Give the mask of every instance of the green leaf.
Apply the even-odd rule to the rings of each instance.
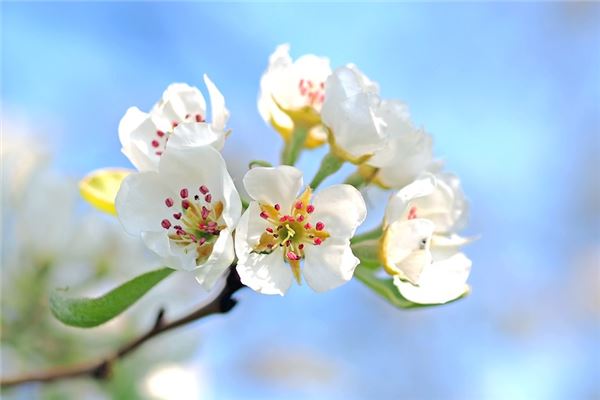
[[[50,308],[53,315],[66,325],[85,328],[98,326],[117,316],[133,304],[153,287],[173,272],[174,270],[166,267],[142,274],[114,289],[103,296],[96,298],[69,298],[65,290],[56,289],[50,296]]]
[[[442,304],[419,304],[411,302],[402,296],[397,288],[393,283],[393,279],[389,278],[379,278],[375,275],[376,271],[367,266],[359,265],[355,270],[354,276],[372,290],[391,304],[399,308],[406,309],[430,307],[444,305]],[[448,304],[466,296],[469,293],[465,293],[460,297],[452,301],[444,304]]]

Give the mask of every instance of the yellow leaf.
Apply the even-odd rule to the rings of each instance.
[[[86,201],[99,210],[112,215],[116,215],[115,203],[115,199],[122,182],[128,175],[134,171],[125,169],[113,168],[106,168],[93,171],[80,181],[79,186],[81,195]]]

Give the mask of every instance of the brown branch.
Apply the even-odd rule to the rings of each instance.
[[[87,376],[97,379],[106,379],[110,377],[112,368],[115,362],[133,352],[147,341],[160,334],[214,314],[227,313],[236,305],[236,301],[232,296],[235,292],[244,286],[240,281],[238,274],[232,266],[223,289],[214,299],[189,314],[170,322],[164,322],[164,309],[160,309],[153,327],[147,332],[125,344],[114,353],[101,359],[64,367],[57,367],[44,371],[29,373],[9,378],[0,378],[0,386],[4,388],[34,382],[50,382],[64,379]]]

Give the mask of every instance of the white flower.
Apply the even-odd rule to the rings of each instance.
[[[173,268],[194,271],[199,282],[207,289],[211,287],[233,261],[234,255],[232,232],[241,213],[241,200],[227,171],[225,163],[219,152],[210,146],[199,146],[187,148],[168,147],[160,160],[158,170],[138,173],[128,176],[123,182],[116,198],[116,207],[119,218],[126,231],[132,234],[140,234],[146,246],[163,258],[166,265]]]
[[[410,120],[408,109],[404,103],[396,100],[384,100],[381,104],[380,113],[386,125],[386,132],[390,135],[387,145],[374,153],[373,157],[368,160],[367,165],[379,168],[373,182],[387,188],[401,188],[412,182],[423,172],[433,172],[441,165],[433,159],[432,148],[432,137],[422,130],[415,128]]]
[[[325,97],[321,113],[323,123],[328,126],[333,136],[333,142],[334,149],[343,158],[356,163],[360,163],[385,146],[387,139],[385,124],[380,114],[381,101],[378,94],[379,90],[377,84],[371,81],[354,65],[349,65],[338,69],[326,80],[325,91]]]
[[[380,254],[386,271],[394,276],[394,282],[404,297],[413,302],[427,304],[448,302],[464,294],[468,289],[466,282],[470,271],[471,261],[458,251],[460,246],[470,241],[457,235],[456,231],[464,226],[467,216],[467,204],[457,178],[449,174],[439,174],[435,176],[426,173],[424,176],[397,192],[391,199],[387,207],[385,219],[386,224],[381,244]]]
[[[300,260],[305,259],[302,273],[310,288],[319,292],[334,288],[350,280],[359,261],[351,252],[349,240],[367,215],[363,198],[356,189],[348,185],[334,185],[312,196],[310,186],[297,196],[303,185],[302,173],[294,167],[281,166],[274,168],[257,167],[250,170],[243,179],[245,188],[253,200],[241,218],[236,231],[235,247],[238,258],[237,270],[243,283],[262,294],[284,294],[291,285],[293,276],[299,283],[301,278]]]
[[[164,92],[161,99],[153,108],[150,113],[143,112],[137,107],[130,107],[119,123],[119,136],[122,146],[122,151],[139,171],[148,171],[157,169],[160,157],[165,150],[167,142],[172,146],[184,147],[189,146],[210,144],[219,150],[223,147],[226,134],[225,127],[229,114],[225,106],[224,97],[208,77],[204,74],[204,80],[208,90],[211,102],[212,123],[206,123],[206,102],[201,92],[197,88],[181,83],[171,84]]]
[[[326,79],[331,73],[331,67],[328,59],[310,54],[299,57],[296,61],[292,61],[289,52],[289,44],[284,44],[277,47],[275,51],[269,58],[269,66],[261,78],[258,105],[259,112],[265,121],[273,125],[284,138],[288,140],[294,128],[295,122],[287,112],[291,112],[296,116],[310,114],[314,117],[320,113],[324,98],[324,88]],[[319,124],[310,130],[306,143],[307,147],[314,147],[326,141],[326,134]]]

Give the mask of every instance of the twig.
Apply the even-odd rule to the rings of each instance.
[[[147,341],[160,334],[214,314],[227,313],[238,303],[232,296],[235,292],[244,286],[241,282],[235,268],[231,267],[225,286],[219,294],[211,301],[187,315],[170,322],[164,322],[164,309],[160,309],[153,327],[146,333],[132,340],[121,347],[114,353],[101,359],[65,367],[57,367],[44,371],[29,373],[9,378],[1,378],[0,386],[4,388],[34,382],[50,382],[64,379],[87,376],[97,379],[106,379],[110,377],[114,363],[131,353]]]

